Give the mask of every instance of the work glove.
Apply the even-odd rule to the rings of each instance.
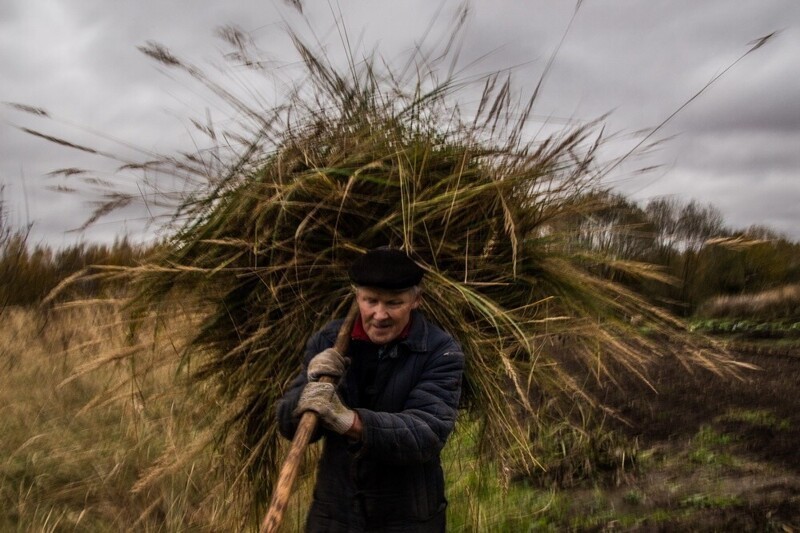
[[[313,411],[317,413],[323,426],[340,434],[346,433],[354,424],[356,413],[343,404],[339,397],[333,384],[318,382],[310,382],[304,388],[293,414],[298,417],[305,411]]]
[[[346,366],[346,360],[333,348],[327,348],[313,357],[308,364],[307,373],[308,381],[313,382],[317,381],[323,376],[329,376],[335,379],[340,378],[344,373]]]

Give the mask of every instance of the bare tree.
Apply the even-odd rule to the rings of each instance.
[[[653,242],[656,256],[656,262],[662,264],[668,264],[672,258],[677,246],[679,240],[678,219],[679,203],[673,198],[662,197],[649,201],[644,209],[647,218],[652,225],[654,233],[654,238]]]
[[[681,209],[677,220],[677,232],[680,239],[680,246],[684,251],[697,253],[710,238],[721,236],[725,231],[722,214],[717,208],[710,204],[703,206],[692,200]]]
[[[653,247],[653,227],[642,209],[621,195],[602,191],[592,194],[595,208],[579,222],[578,237],[584,245],[603,254],[608,258],[623,260],[642,260]]]

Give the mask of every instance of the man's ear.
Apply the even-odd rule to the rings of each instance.
[[[412,307],[411,305],[412,310],[416,310],[420,306],[422,297],[420,293],[418,293],[415,297],[414,301],[412,303]]]

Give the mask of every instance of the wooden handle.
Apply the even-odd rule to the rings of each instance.
[[[272,498],[268,512],[261,525],[260,533],[274,533],[278,530],[292,490],[303,454],[318,423],[318,415],[312,411],[305,411],[302,416],[292,442],[290,449],[282,467]],[[347,350],[353,325],[358,315],[358,303],[354,301],[347,315],[338,332],[334,347],[343,358]],[[324,375],[319,381],[324,382],[335,383],[334,379]]]

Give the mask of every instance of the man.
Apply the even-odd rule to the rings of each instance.
[[[423,270],[400,250],[376,249],[358,258],[349,271],[360,313],[352,331],[348,353],[348,368],[332,348],[342,320],[332,321],[308,340],[303,371],[298,375],[277,407],[280,433],[291,439],[303,411],[310,410],[317,412],[322,427],[313,438],[324,437],[324,446],[317,473],[317,482],[306,525],[307,531],[444,532],[446,500],[439,454],[454,426],[460,393],[464,359],[461,348],[452,337],[431,323],[418,311]],[[339,387],[317,381],[325,374],[339,379]]]

